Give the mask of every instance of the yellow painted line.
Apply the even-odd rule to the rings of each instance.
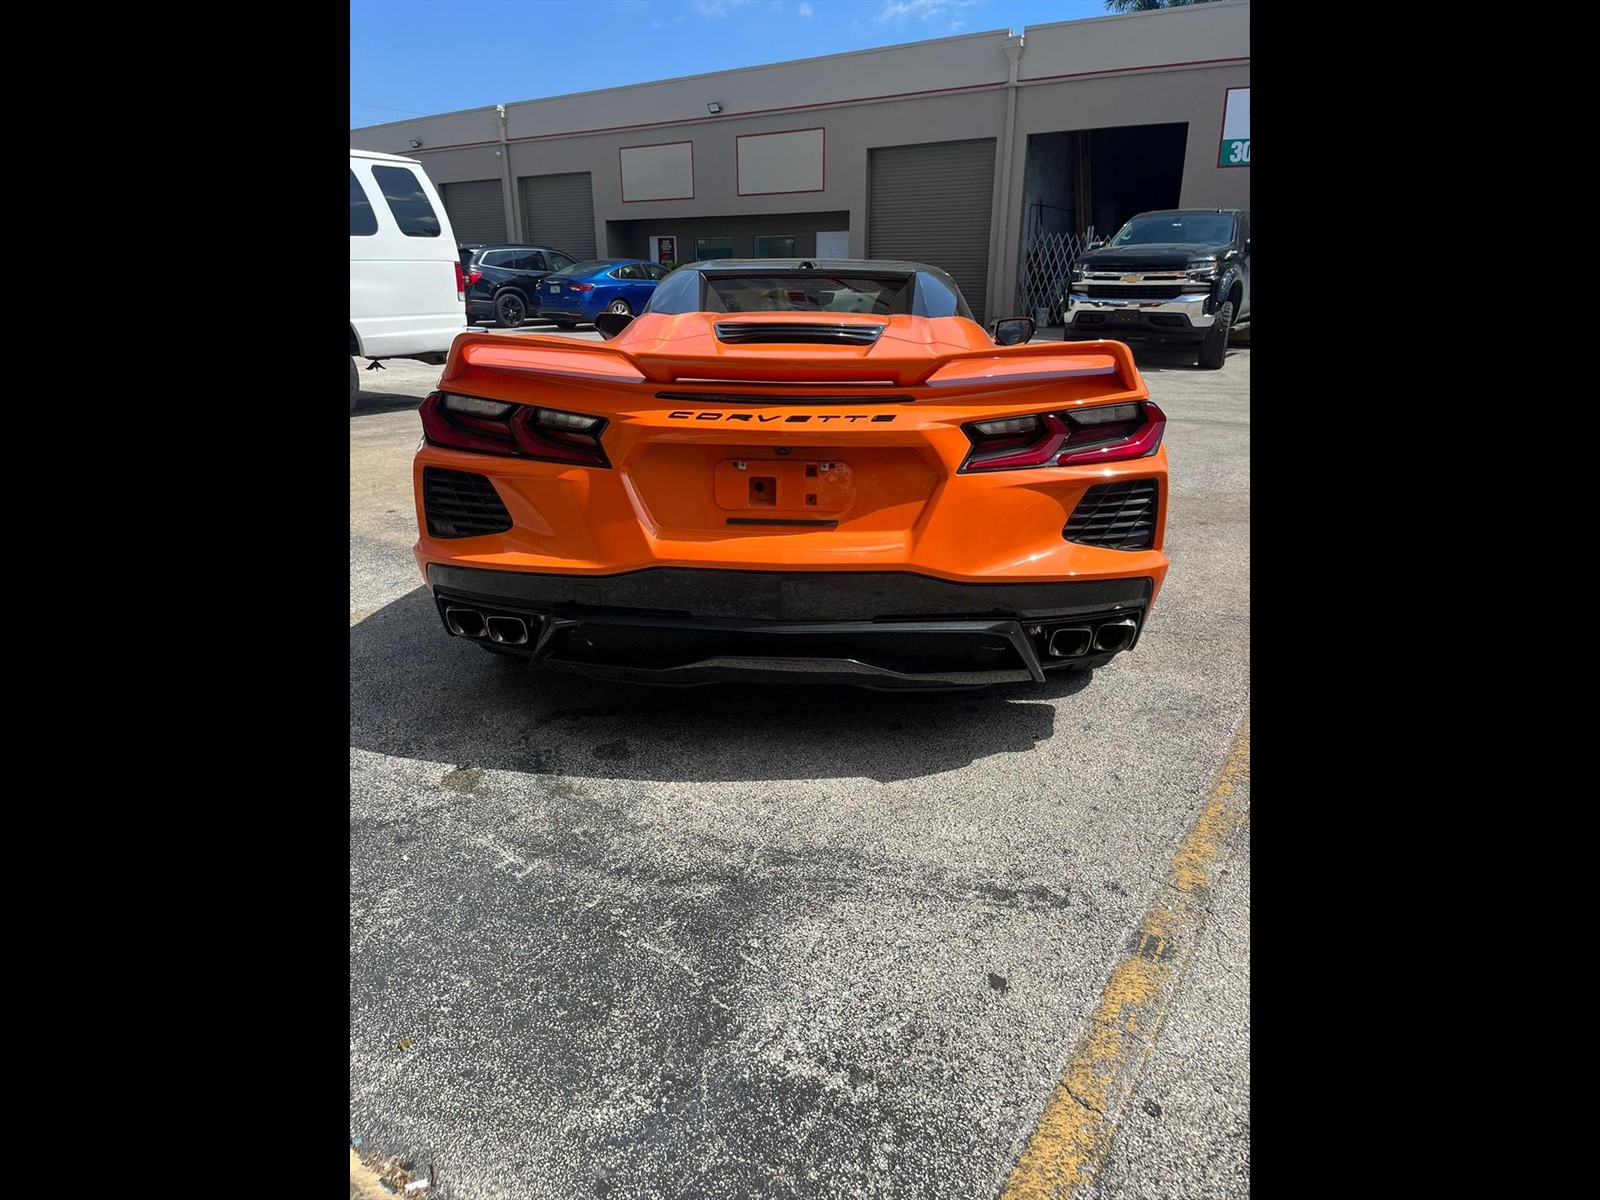
[[[1001,1192],[1000,1200],[1067,1200],[1093,1183],[1108,1151],[1126,1103],[1157,1040],[1170,1003],[1204,925],[1208,874],[1227,838],[1245,816],[1245,806],[1235,794],[1249,781],[1249,720],[1247,712],[1204,807],[1174,853],[1169,870],[1170,889],[1163,900],[1144,915],[1128,949],[1114,967],[1092,1015],[1089,1031],[1074,1049],[1035,1130]]]

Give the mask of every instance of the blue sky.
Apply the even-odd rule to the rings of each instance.
[[[1109,15],[1102,0],[352,0],[350,7],[350,124],[352,128],[459,110],[982,31]]]

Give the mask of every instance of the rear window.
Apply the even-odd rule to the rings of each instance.
[[[440,222],[421,183],[410,168],[374,165],[373,175],[402,232],[411,237],[438,237],[441,233]]]
[[[554,273],[569,277],[578,277],[597,273],[607,268],[612,264],[607,260],[589,260],[568,265]],[[557,257],[552,253],[552,259]]]
[[[371,236],[376,234],[378,227],[375,214],[355,172],[351,168],[350,175],[351,194],[350,229],[350,236]]]
[[[884,314],[907,311],[904,301],[910,288],[910,277],[882,277],[821,274],[807,271],[803,276],[763,275],[738,276],[707,275],[707,306],[710,311],[747,312],[856,312]]]

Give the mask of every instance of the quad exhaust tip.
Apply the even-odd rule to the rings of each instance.
[[[1131,645],[1137,632],[1137,621],[1132,617],[1103,623],[1096,629],[1094,639],[1094,648],[1099,651],[1121,651]]]
[[[504,645],[525,645],[529,639],[529,631],[527,623],[522,618],[506,616],[489,616],[486,622],[488,637],[492,642]]]
[[[519,616],[488,614],[474,608],[457,605],[446,605],[444,612],[446,624],[453,635],[475,640],[488,640],[497,644],[511,646],[526,646],[541,625],[538,617],[531,621]]]
[[[483,614],[474,609],[457,606],[447,606],[445,612],[446,623],[451,633],[457,636],[476,639],[484,637],[487,631]]]
[[[1091,631],[1086,627],[1065,627],[1055,630],[1051,635],[1048,648],[1051,655],[1060,658],[1080,657],[1088,652],[1091,642]]]

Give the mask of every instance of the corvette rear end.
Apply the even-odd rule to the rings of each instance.
[[[659,287],[649,309],[608,342],[466,333],[456,340],[438,387],[420,409],[426,436],[414,463],[419,529],[416,555],[448,633],[542,669],[669,684],[775,678],[893,688],[947,688],[1045,680],[1054,672],[1097,666],[1136,645],[1168,568],[1162,548],[1167,502],[1164,420],[1121,342],[999,346],[971,318],[946,275],[918,264],[727,263],[683,267]]]

